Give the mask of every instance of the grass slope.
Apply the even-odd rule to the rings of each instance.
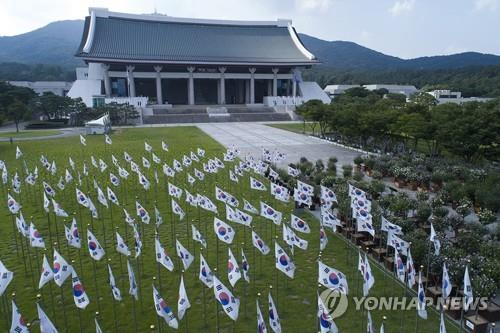
[[[282,212],[287,222],[294,204],[283,204],[271,198],[268,193],[250,190],[247,176],[240,178],[240,184],[230,183],[227,170],[231,163],[226,163],[226,168],[213,175],[207,175],[204,182],[197,181],[192,187],[186,182],[187,172],[182,172],[173,179],[165,179],[160,166],[144,171],[153,187],[145,193],[133,173],[118,189],[109,183],[109,171],[118,174],[111,162],[111,152],[130,171],[123,159],[123,150],[127,151],[140,166],[142,156],[150,155],[144,151],[144,140],[151,144],[158,155],[171,166],[174,158],[181,160],[182,155],[202,146],[207,151],[206,157],[220,156],[224,148],[194,127],[135,129],[124,130],[112,135],[113,145],[105,147],[103,136],[87,137],[87,146],[82,148],[77,137],[39,142],[18,142],[30,171],[37,165],[40,171],[38,182],[34,187],[24,184],[22,193],[14,196],[23,206],[22,211],[28,222],[32,220],[46,241],[47,251],[27,248],[11,224],[11,217],[4,203],[0,208],[3,227],[0,236],[0,258],[7,268],[15,272],[14,278],[0,304],[1,329],[10,327],[10,316],[6,310],[11,293],[15,291],[17,304],[26,321],[33,321],[36,317],[37,294],[41,293],[41,304],[60,332],[92,332],[95,312],[99,310],[99,321],[104,332],[151,332],[150,324],[156,326],[154,332],[173,332],[156,314],[153,305],[151,285],[154,277],[163,297],[176,314],[181,264],[175,254],[175,237],[195,255],[195,260],[184,275],[187,292],[192,306],[180,324],[179,332],[215,332],[216,320],[222,332],[255,332],[256,326],[255,298],[258,292],[262,293],[260,305],[267,322],[267,294],[271,285],[284,332],[315,332],[317,328],[316,309],[317,275],[317,256],[319,252],[319,223],[310,214],[302,214],[311,226],[312,234],[299,235],[309,241],[309,248],[306,252],[296,248],[294,258],[297,268],[295,279],[290,280],[274,268],[273,236],[278,235],[282,247],[281,228],[260,217],[254,217],[255,230],[271,248],[270,255],[262,256],[251,245],[250,230],[231,222],[236,231],[236,237],[231,247],[241,266],[240,248],[244,249],[249,262],[251,283],[247,285],[242,279],[236,285],[233,293],[241,299],[240,318],[234,323],[223,313],[221,307],[217,316],[213,290],[205,288],[198,278],[200,245],[191,240],[189,223],[194,223],[208,241],[208,249],[202,251],[212,270],[217,267],[217,276],[229,287],[226,270],[227,247],[224,243],[217,244],[213,228],[214,214],[188,206],[184,201],[184,194],[180,202],[187,215],[181,222],[171,211],[170,199],[166,190],[166,180],[182,187],[193,193],[207,194],[218,206],[220,217],[225,220],[223,204],[215,200],[214,186],[217,185],[235,195],[241,202],[244,197],[258,207],[259,200],[265,201]],[[67,160],[71,155],[80,173],[84,159],[103,190],[108,186],[113,188],[122,206],[107,209],[98,203],[91,176],[79,188],[90,196],[99,211],[100,219],[92,220],[87,209],[78,206],[75,199],[75,182],[67,184],[65,191],[58,190],[55,185],[65,169],[71,170]],[[57,246],[65,260],[74,260],[74,266],[92,303],[84,310],[78,310],[73,303],[70,278],[60,289],[52,282],[37,291],[43,253],[51,260],[53,243],[58,240]],[[113,226],[117,228],[133,253],[134,244],[131,228],[125,225],[122,210],[123,206],[135,216],[135,198],[148,210],[152,220],[150,225],[139,224],[142,232],[143,251],[138,260],[130,258],[140,286],[140,301],[134,302],[128,292],[129,287],[125,258],[115,251]],[[323,262],[348,274],[351,295],[361,295],[361,279],[357,269],[357,251],[346,246],[340,236],[328,232],[329,243],[322,256]],[[83,243],[80,251],[66,246],[63,224],[69,225],[70,219],[54,218],[54,213],[50,214],[50,230],[47,217],[42,207],[42,180],[48,181],[56,190],[55,200],[68,212],[75,213]],[[401,312],[373,311],[372,316],[378,328],[383,315],[387,315],[386,332],[415,332],[415,311]],[[165,220],[159,229],[160,240],[176,265],[174,273],[156,265],[154,250],[154,208],[155,202]],[[372,263],[376,281],[370,295],[401,296],[404,290],[392,277],[388,277]],[[351,303],[347,313],[335,321],[342,332],[360,332],[366,324],[366,314],[355,311]],[[106,259],[95,263],[89,256],[84,236],[89,225],[106,251]],[[9,179],[16,170],[23,175],[22,161],[15,161],[15,146],[0,142],[0,155],[9,167]],[[111,265],[123,298],[122,302],[114,302],[108,282],[107,259]],[[419,320],[419,332],[438,332],[439,320],[437,313],[430,311],[428,321]],[[51,161],[55,160],[58,167],[57,176],[48,175],[38,161],[42,153]],[[90,165],[90,155],[105,160],[109,167],[103,174]],[[161,139],[171,145],[168,154],[161,151]],[[158,169],[160,184],[154,185],[154,168]],[[0,194],[6,199],[7,189],[2,185]],[[202,171],[202,164],[195,163],[195,167]],[[448,332],[454,333],[458,331],[448,326]],[[76,172],[71,171],[76,180]]]
[[[0,132],[0,138],[7,138],[12,137],[13,139],[20,138],[28,138],[46,136],[56,135],[62,132],[55,130],[36,130],[35,131],[31,131],[9,132]]]

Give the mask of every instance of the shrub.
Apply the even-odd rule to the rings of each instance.
[[[354,159],[354,163],[359,167],[364,161],[363,157],[361,156],[356,156]]]
[[[352,176],[352,172],[353,168],[352,165],[343,165],[342,168],[343,170],[343,174],[344,178],[350,178]]]
[[[423,222],[427,221],[430,216],[431,216],[432,212],[432,210],[429,204],[425,203],[420,203],[417,208],[417,211],[416,216],[418,220],[418,221]]]
[[[434,209],[433,213],[436,217],[440,218],[443,218],[447,216],[448,214],[448,209],[444,207],[438,207]]]
[[[376,170],[374,172],[373,170],[371,177],[375,179],[379,180],[383,178],[383,174],[380,171]]]
[[[357,171],[354,171],[353,178],[355,181],[359,181],[358,182],[362,180],[364,175],[359,170],[355,170]]]

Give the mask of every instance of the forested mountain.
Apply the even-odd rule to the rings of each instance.
[[[413,84],[420,88],[431,85],[438,85],[463,91],[466,96],[500,96],[500,56],[477,53],[472,52],[443,56],[424,57],[412,59],[404,59],[384,54],[349,41],[326,41],[302,33],[300,37],[305,46],[323,63],[304,73],[305,78],[318,81],[322,85],[337,83],[388,83]],[[50,23],[46,26],[24,34],[10,37],[0,37],[0,80],[63,80],[70,81],[75,79],[74,70],[76,66],[83,65],[82,61],[73,56],[79,44],[83,28],[83,20],[69,20]]]

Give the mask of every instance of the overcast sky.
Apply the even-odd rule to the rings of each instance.
[[[343,40],[352,41],[387,54],[406,58],[471,51],[500,54],[500,0],[0,0],[0,35],[14,35],[30,31],[57,20],[74,19],[83,19],[88,13],[88,7],[92,6],[109,8],[110,10],[133,13],[148,13],[157,12],[173,16],[207,18],[257,20],[273,20],[277,18],[292,18],[295,27],[300,32],[328,40]]]

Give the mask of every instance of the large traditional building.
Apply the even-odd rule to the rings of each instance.
[[[265,21],[230,21],[178,18],[157,14],[141,15],[118,13],[99,8],[89,8],[90,15],[86,17],[82,40],[76,55],[88,64],[88,70],[81,74],[68,95],[72,97],[81,97],[88,106],[95,104],[97,98],[115,99],[147,97],[147,103],[166,107],[173,105],[252,105],[277,103],[277,99],[283,96],[307,99],[327,97],[315,83],[302,82],[301,70],[317,64],[318,60],[305,48],[289,20]],[[134,99],[140,103],[145,99]]]

